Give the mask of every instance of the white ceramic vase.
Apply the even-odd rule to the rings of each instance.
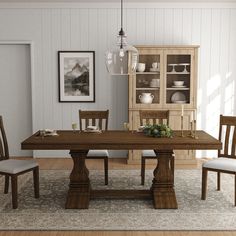
[[[142,95],[139,95],[140,102],[144,104],[151,104],[153,100],[154,97],[155,96],[150,93],[142,93]]]

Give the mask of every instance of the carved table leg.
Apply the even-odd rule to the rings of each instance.
[[[85,164],[85,160],[88,152],[88,150],[80,150],[78,151],[70,151],[71,156],[73,160],[74,164],[72,171],[70,175],[70,181],[65,208],[70,209],[86,209],[89,207],[90,193],[90,188],[89,172]]]
[[[174,156],[173,155],[173,151],[171,150],[155,150],[155,152],[158,158],[158,163],[156,168],[154,171],[154,176],[153,183],[151,189],[153,193],[153,197],[154,207],[160,209],[177,209],[178,207],[175,194],[174,185],[174,170],[171,164],[173,161]]]

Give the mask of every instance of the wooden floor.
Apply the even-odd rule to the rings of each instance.
[[[0,231],[0,236],[236,236],[236,231]],[[50,159],[37,159],[41,169],[71,169],[72,165],[72,159],[54,159],[48,158]],[[125,159],[110,159],[109,162],[109,169],[140,169],[140,165],[127,165]],[[102,169],[103,167],[102,161],[98,160],[87,160],[87,165],[89,169]],[[191,166],[188,165],[184,166],[177,166],[177,168],[196,168],[196,166]],[[147,168],[152,169],[155,167],[151,165],[148,165]],[[201,163],[199,162],[198,169]]]

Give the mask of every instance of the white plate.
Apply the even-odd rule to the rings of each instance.
[[[181,92],[176,92],[172,95],[171,100],[174,104],[175,103],[179,101],[186,101],[186,97],[185,94],[184,94]]]
[[[186,66],[191,64],[189,63],[180,63],[177,65],[181,65]]]
[[[179,86],[174,85],[171,87],[176,88],[186,88],[188,86],[183,85]]]
[[[179,64],[175,64],[171,63],[172,64],[168,64],[168,66],[175,66]]]
[[[186,104],[187,103],[186,99],[185,101],[176,101],[172,103],[179,104]]]

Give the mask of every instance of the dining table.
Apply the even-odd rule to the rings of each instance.
[[[120,199],[148,199],[152,200],[155,209],[177,209],[178,205],[175,192],[174,183],[174,150],[219,150],[222,146],[221,142],[206,132],[201,130],[196,131],[195,137],[188,136],[189,131],[184,131],[185,136],[182,131],[174,131],[171,138],[164,137],[158,138],[145,135],[143,132],[114,130],[104,131],[95,133],[91,132],[86,132],[67,130],[57,130],[57,136],[41,136],[39,131],[29,137],[20,144],[23,150],[69,150],[70,155],[73,160],[73,166],[69,178],[69,187],[65,204],[65,209],[85,209],[89,208],[89,203],[91,199],[101,198],[105,199],[109,198]],[[154,150],[158,160],[154,170],[152,183],[149,189],[98,189],[100,190],[92,189],[89,176],[89,171],[85,162],[89,149],[98,150],[106,149],[109,150],[145,150],[150,149]]]

